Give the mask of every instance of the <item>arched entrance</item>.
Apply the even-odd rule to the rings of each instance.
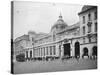
[[[86,46],[83,50],[83,52],[82,59],[84,56],[88,56],[89,59],[88,50],[88,48]]]
[[[28,51],[26,51],[26,61],[28,58]]]
[[[30,51],[30,59],[32,59],[32,51]]]
[[[77,42],[75,44],[75,57],[80,57],[80,44],[81,43]]]
[[[97,56],[97,46],[94,46],[92,50],[92,55],[93,55]]]
[[[64,56],[66,56],[70,57],[70,43],[65,43],[67,44],[63,44],[64,48]]]

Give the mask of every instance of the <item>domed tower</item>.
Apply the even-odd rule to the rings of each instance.
[[[55,31],[56,32],[66,28],[68,26],[64,21],[62,18],[63,18],[61,14],[60,12],[59,18],[53,26],[52,25],[51,32]]]
[[[56,33],[64,29],[68,26],[64,21],[62,18],[63,18],[61,14],[60,13],[59,18],[56,22],[52,27],[51,29],[51,33],[53,37],[53,41],[56,40]]]

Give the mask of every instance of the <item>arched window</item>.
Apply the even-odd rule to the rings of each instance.
[[[98,56],[97,55],[97,46],[94,46],[92,49],[92,55]]]
[[[77,40],[77,42],[75,42],[75,54],[76,58],[78,56],[80,56],[80,44]]]
[[[88,56],[88,48],[86,47],[84,48],[83,49],[83,54],[84,56]]]

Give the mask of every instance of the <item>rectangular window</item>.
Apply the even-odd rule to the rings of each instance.
[[[56,49],[54,45],[53,48],[54,53],[53,51],[54,55],[56,54]]]
[[[83,26],[83,35],[85,35],[85,26]]]
[[[88,25],[88,33],[92,32],[91,31],[91,25]]]
[[[85,16],[83,16],[83,25],[85,22]]]
[[[95,24],[95,32],[97,32],[97,21]]]
[[[91,21],[91,14],[89,12],[88,16],[88,20]]]
[[[53,41],[55,41],[56,37],[55,39],[55,34],[53,34]]]
[[[94,12],[94,20],[98,19],[97,18],[97,12]]]
[[[32,38],[32,41],[34,41],[34,38]]]

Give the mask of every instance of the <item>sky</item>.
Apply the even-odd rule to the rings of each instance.
[[[69,26],[74,24],[78,22],[79,21],[79,17],[78,14],[81,10],[83,6],[83,5],[70,4],[60,3],[43,3],[39,2],[23,1],[15,1],[14,4],[14,16],[13,14],[14,20],[14,39],[25,34],[28,34],[28,31],[35,31],[37,33],[41,32],[45,33],[49,33],[51,29],[51,28],[58,19],[58,18],[60,14],[60,12],[63,17],[63,19]]]

